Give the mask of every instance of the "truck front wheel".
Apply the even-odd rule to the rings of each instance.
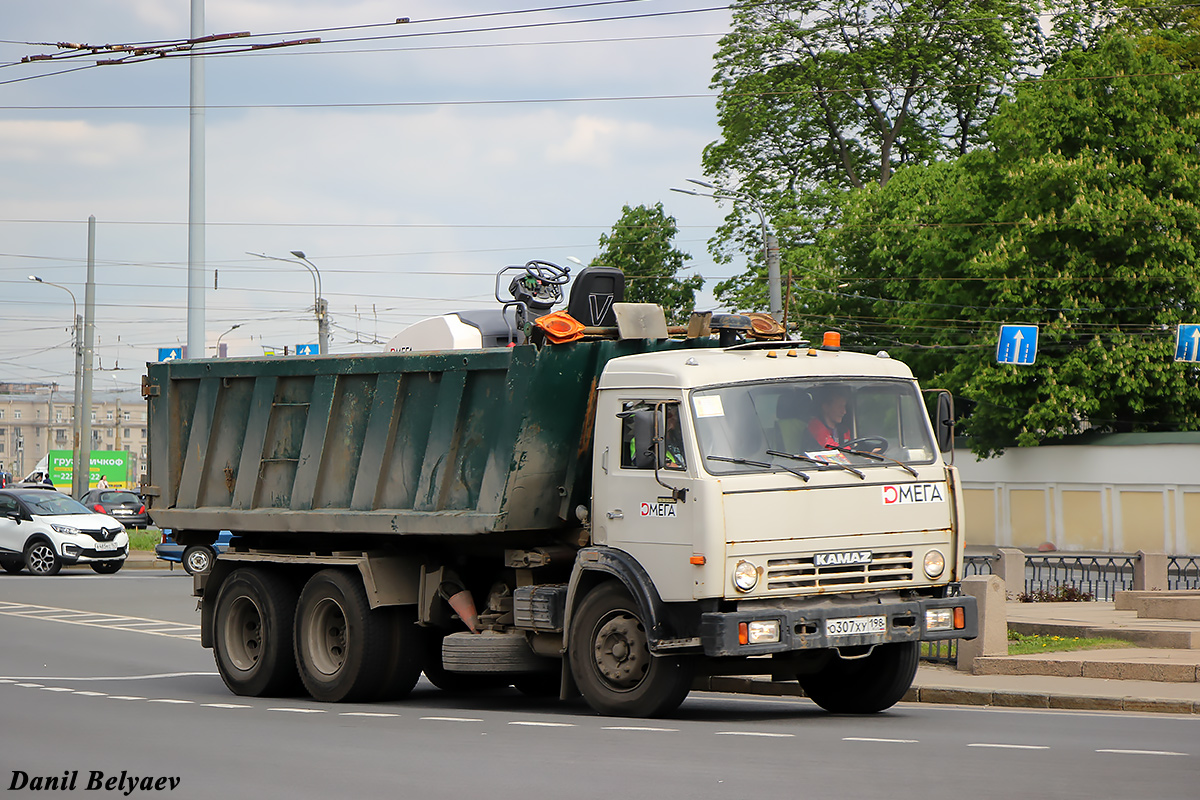
[[[338,569],[326,569],[317,573],[305,584],[297,603],[294,634],[296,662],[305,687],[314,699],[325,702],[347,702],[372,699],[391,678],[389,674],[396,644],[394,619],[388,616],[388,609],[371,610],[362,583],[348,573]]]
[[[799,676],[798,680],[806,695],[822,708],[832,713],[863,714],[875,713],[888,709],[902,699],[913,683],[919,660],[919,641],[877,645],[871,653],[865,657],[852,659],[833,658],[816,674]]]
[[[690,690],[694,674],[694,663],[689,659],[677,657],[654,657],[649,653],[647,633],[638,605],[623,586],[614,582],[608,582],[598,587],[586,596],[576,611],[571,625],[569,657],[573,675],[580,692],[591,707],[601,713],[615,716],[652,717],[670,713],[680,705]]]
[[[287,582],[272,573],[254,568],[241,568],[234,571],[222,585],[218,595],[213,620],[213,649],[218,670],[227,687],[235,694],[243,696],[277,696],[293,692],[299,687],[292,649],[292,626],[297,594]]]

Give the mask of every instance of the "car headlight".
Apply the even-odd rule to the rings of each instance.
[[[754,589],[759,579],[759,569],[753,564],[744,560],[739,560],[735,566],[732,578],[735,588],[742,592],[748,592]]]
[[[70,526],[59,524],[51,523],[50,526],[55,532],[67,535],[78,535],[81,533],[80,529]]]
[[[945,568],[945,557],[941,552],[935,549],[927,552],[924,557],[923,566],[925,574],[930,578],[935,578],[941,575]]]

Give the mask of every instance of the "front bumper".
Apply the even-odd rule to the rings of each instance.
[[[128,555],[128,544],[113,550],[98,550],[86,548],[79,548],[75,551],[68,552],[66,548],[59,555],[62,562],[66,565],[90,563],[100,561],[125,560]]]
[[[736,611],[706,613],[701,616],[700,639],[705,655],[713,657],[758,655],[830,648],[868,646],[885,643],[975,638],[978,634],[977,603],[973,596],[907,599],[893,598],[867,600],[803,598],[782,599],[740,608]],[[885,627],[881,632],[832,635],[828,632],[828,621],[879,617],[885,618]],[[744,623],[778,622],[779,642],[743,643],[739,631]],[[943,630],[931,630],[926,627],[927,611],[935,609],[950,609],[952,618],[954,608],[962,608],[962,628]]]

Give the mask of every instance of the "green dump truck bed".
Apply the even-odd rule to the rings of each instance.
[[[233,531],[238,533],[381,534],[461,535],[546,530],[575,524],[573,508],[588,499],[595,388],[605,362],[620,355],[685,346],[683,342],[586,341],[538,349],[532,346],[482,350],[251,359],[182,360],[148,364],[143,389],[149,408],[148,470],[142,485],[155,524],[178,531]]]

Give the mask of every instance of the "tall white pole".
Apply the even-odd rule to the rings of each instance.
[[[82,457],[78,462],[73,464],[73,473],[82,475],[82,485],[85,492],[90,486],[90,455],[92,447],[91,423],[94,351],[94,320],[95,298],[94,264],[95,260],[95,216],[89,216],[88,227],[87,275],[85,288],[84,327],[83,388],[83,412],[79,427],[82,444]]]
[[[190,58],[189,203],[188,246],[188,291],[187,336],[188,354],[190,358],[201,358],[205,356],[205,153],[205,113],[204,62],[201,56],[193,54]],[[204,36],[204,0],[191,0],[191,21],[190,38],[197,39]]]

